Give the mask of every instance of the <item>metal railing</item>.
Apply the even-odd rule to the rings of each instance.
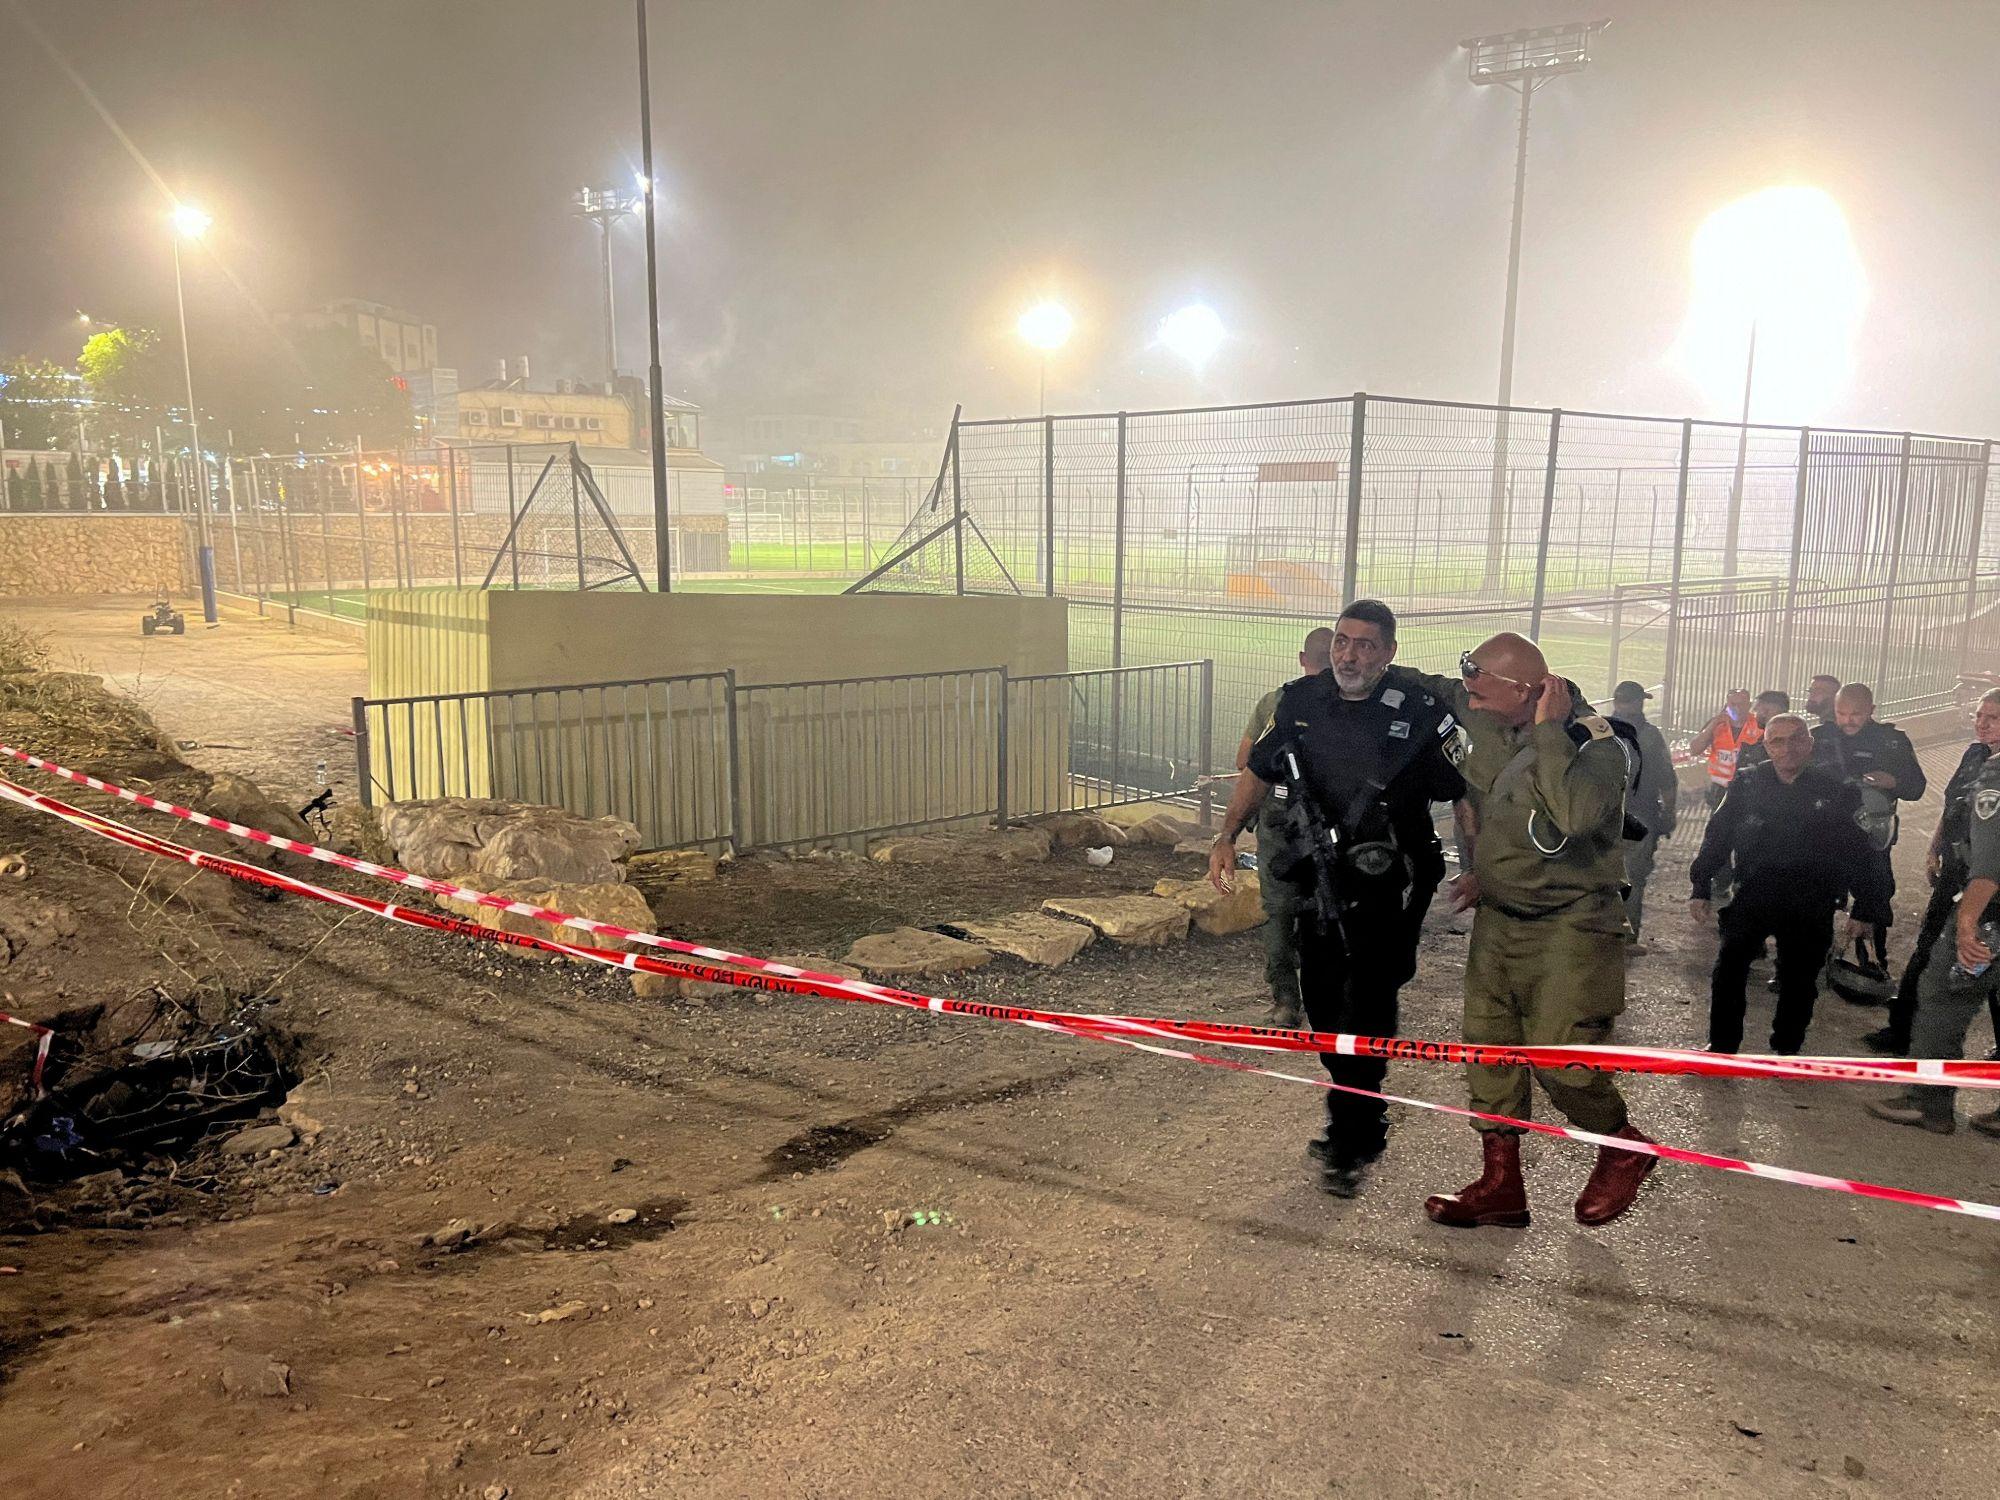
[[[740,685],[732,672],[465,693],[352,700],[357,762],[363,803],[447,797],[493,798],[557,806],[583,816],[619,816],[640,828],[642,847],[788,848],[860,841],[894,831],[1015,819],[1164,799],[1194,802],[1207,822],[1211,797],[1202,778],[1213,752],[1213,663],[1186,662],[1015,677],[1002,667],[767,684]]]

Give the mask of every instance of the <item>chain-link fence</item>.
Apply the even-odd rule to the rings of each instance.
[[[1302,635],[1356,596],[1382,597],[1399,610],[1403,660],[1444,669],[1464,647],[1501,628],[1541,640],[1554,665],[1595,694],[1630,676],[1661,689],[1660,718],[1680,734],[1701,727],[1731,686],[1799,688],[1816,671],[1873,681],[1886,711],[1905,712],[1949,701],[1962,662],[1988,647],[2000,575],[2000,537],[1986,523],[1990,441],[1924,435],[1775,427],[1356,396],[1344,399],[1193,410],[954,422],[940,475],[883,561],[856,588],[1056,594],[1070,600],[1072,666],[1112,666],[1198,653],[1216,660],[1216,709],[1225,727],[1292,668]]]

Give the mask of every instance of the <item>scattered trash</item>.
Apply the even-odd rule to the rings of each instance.
[[[139,1061],[152,1061],[171,1056],[176,1049],[176,1043],[169,1041],[152,1041],[137,1044],[132,1049],[132,1056]]]
[[[1084,851],[1086,862],[1093,867],[1103,867],[1108,866],[1113,862],[1114,850],[1110,845],[1086,849]]]
[[[24,881],[28,878],[29,869],[25,858],[19,855],[0,855],[0,875]]]

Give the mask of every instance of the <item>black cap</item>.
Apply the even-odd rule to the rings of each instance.
[[[1618,682],[1613,693],[1613,700],[1619,702],[1632,702],[1650,700],[1653,696],[1641,683],[1631,680]]]

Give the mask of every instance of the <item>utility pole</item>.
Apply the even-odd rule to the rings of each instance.
[[[661,593],[671,592],[670,522],[666,462],[666,444],[661,357],[655,210],[657,183],[653,168],[650,82],[647,28],[647,0],[636,0],[642,147],[642,176],[648,305],[649,363],[649,408],[657,585]]]
[[[1738,554],[1746,475],[1747,443],[1757,344],[1757,325],[1753,320],[1750,330],[1745,372],[1741,421],[1727,520],[1722,571],[1724,576],[1732,578],[1738,573]]]
[[[1473,86],[1499,86],[1519,93],[1516,164],[1504,307],[1486,554],[1481,589],[1491,594],[1504,583],[1509,499],[1509,447],[1521,248],[1533,93],[1560,74],[1580,71],[1589,64],[1589,39],[1611,23],[1601,21],[1558,25],[1468,39],[1460,44],[1468,56],[1468,77]]]

